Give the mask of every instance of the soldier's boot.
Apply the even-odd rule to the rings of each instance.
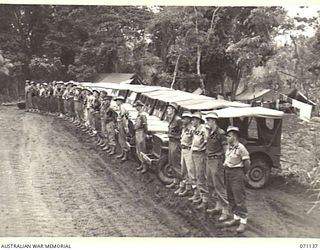
[[[192,201],[194,204],[198,204],[202,203],[202,198],[200,196],[196,196],[198,197],[192,200]]]
[[[179,195],[178,194],[183,192],[185,189],[185,187],[180,185],[178,189],[174,192],[175,195]]]
[[[97,145],[97,146],[101,146],[103,142],[103,140],[99,137],[98,136]]]
[[[106,150],[106,153],[109,155],[112,151],[112,147],[110,145],[108,150]]]
[[[128,160],[128,152],[126,151],[124,151],[124,154],[122,158],[121,157],[121,162],[124,162]]]
[[[143,168],[143,164],[142,162],[139,166],[139,167],[136,168],[137,171],[141,171]]]
[[[92,134],[92,129],[89,128],[86,132],[90,137]]]
[[[95,141],[97,145],[97,147],[100,142],[101,144],[101,139],[99,135],[96,137],[96,141]]]
[[[91,134],[89,135],[92,137],[93,137],[97,135],[97,131],[94,129],[93,129]]]
[[[88,132],[87,131],[89,128],[87,126],[83,125],[82,131],[84,132]]]
[[[224,213],[222,213],[220,217],[218,219],[219,222],[221,222],[225,221],[229,218],[228,214]]]
[[[208,206],[208,202],[203,200],[202,199],[202,203],[196,207],[197,209],[206,211],[206,210]]]
[[[191,189],[191,186],[187,184],[185,190],[184,188],[183,192],[181,192],[177,195],[180,197],[182,197],[191,196],[193,193]]]
[[[246,229],[247,225],[248,224],[241,223],[240,224],[236,230],[237,233],[244,233]]]
[[[165,186],[167,188],[175,188],[177,184],[178,184],[176,179],[174,179],[173,182]]]
[[[121,154],[116,156],[117,159],[121,159],[124,155],[124,151],[123,150]]]
[[[110,153],[107,154],[110,156],[112,156],[116,154],[116,147],[114,146],[110,146],[111,150]]]
[[[141,169],[141,174],[145,174],[148,170],[148,168],[146,164],[142,164],[143,166],[142,171]]]
[[[216,208],[206,209],[206,212],[212,215],[219,214],[221,214],[222,210],[222,209],[215,207]]]
[[[223,227],[239,226],[240,224],[240,219],[231,219],[233,220],[226,221],[221,224],[222,228]]]

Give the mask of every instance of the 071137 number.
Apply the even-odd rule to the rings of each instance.
[[[318,248],[318,244],[300,244],[300,248],[303,249],[313,249]]]

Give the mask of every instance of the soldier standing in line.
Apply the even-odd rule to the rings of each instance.
[[[110,156],[115,155],[116,151],[116,126],[118,113],[113,109],[115,108],[111,106],[112,96],[107,96],[106,103],[104,104],[108,107],[107,108],[105,112],[106,114],[106,134],[107,140],[106,138],[107,144],[107,146],[110,148],[105,152]]]
[[[26,107],[26,111],[30,111],[32,103],[32,86],[29,80],[26,80],[25,83],[25,93]]]
[[[89,91],[87,95],[86,101],[87,119],[87,126],[86,131],[89,135],[92,134],[94,118],[93,115],[94,110],[94,106],[95,96],[93,92]]]
[[[43,112],[45,109],[45,101],[46,103],[45,93],[46,89],[45,91],[44,85],[47,83],[42,83],[41,85],[40,83],[39,94],[39,111]]]
[[[74,122],[75,117],[74,104],[74,97],[73,99],[74,93],[74,89],[75,85],[70,81],[67,86],[68,86],[69,90],[67,97],[68,100],[67,104],[68,102],[68,108],[69,122]]]
[[[117,121],[119,135],[118,133],[118,141],[121,148],[121,154],[116,157],[117,159],[121,159],[122,162],[128,160],[128,156],[130,149],[128,145],[127,139],[127,135],[129,132],[128,122],[129,115],[123,104],[124,102],[124,98],[123,96],[119,96],[114,99],[119,107],[119,113]]]
[[[41,86],[40,83],[36,83],[35,92],[34,91],[35,97],[34,95],[35,99],[35,112],[39,113],[40,111],[40,105],[41,107],[40,102],[41,102],[40,99],[41,101],[39,94],[40,94],[40,90]]]
[[[48,83],[43,83],[45,91],[44,94],[44,105],[43,103],[45,113],[48,114],[50,113],[50,94],[49,87]]]
[[[181,137],[181,165],[182,181],[180,181],[179,189],[177,189],[174,193],[182,197],[187,196],[192,194],[192,187],[196,185],[195,171],[195,167],[192,160],[191,155],[191,148],[193,137],[193,127],[191,123],[192,114],[187,111],[182,114],[183,127]]]
[[[250,157],[249,153],[243,144],[239,143],[239,128],[231,126],[227,130],[227,137],[228,145],[225,157],[225,163],[224,161],[225,171],[225,175],[227,195],[230,209],[233,214],[233,220],[223,222],[222,226],[226,227],[238,225],[238,228],[236,230],[237,233],[243,233],[246,228],[248,215],[248,211],[246,205],[245,180],[246,179],[245,174],[250,167]]]
[[[63,95],[64,91],[63,86],[63,82],[61,81],[59,81],[57,85],[56,91],[55,94],[56,97],[58,102],[58,117],[63,117]]]
[[[56,104],[55,99],[53,95],[55,84],[55,82],[50,82],[48,85],[48,87],[47,92],[49,97],[48,104],[48,110],[50,115],[54,115],[56,111]]]
[[[84,132],[89,133],[91,131],[90,126],[90,119],[91,119],[89,110],[90,110],[91,105],[93,105],[94,99],[93,93],[88,89],[87,88],[85,92],[84,107],[84,126],[82,130]]]
[[[68,100],[69,88],[70,90],[69,85],[68,86],[66,82],[64,85],[63,96],[62,94],[63,106],[63,117],[65,120],[68,115]]]
[[[208,190],[206,180],[206,156],[205,154],[208,134],[208,130],[204,124],[203,125],[204,121],[200,112],[197,112],[192,115],[192,122],[195,129],[193,136],[193,140],[191,148],[192,153],[192,159],[196,169],[197,189],[194,194],[195,195],[189,199],[194,202],[195,204],[200,203],[197,209],[202,209],[206,210],[208,202]]]
[[[167,108],[167,112],[169,120],[168,131],[169,142],[168,149],[169,153],[168,156],[169,164],[173,170],[173,172],[174,178],[172,183],[165,186],[168,188],[175,188],[179,185],[181,178],[181,150],[180,143],[181,135],[183,124],[180,116],[177,114],[178,110],[178,105],[175,103],[170,103]]]
[[[78,126],[80,125],[81,117],[81,104],[80,99],[81,87],[77,87],[79,86],[75,87],[73,97],[74,104],[75,116],[74,123],[77,127]]]
[[[213,214],[221,214],[218,220],[220,222],[227,220],[229,215],[228,208],[228,203],[226,191],[224,183],[224,169],[223,165],[225,153],[227,148],[227,141],[226,136],[224,131],[219,127],[217,122],[218,118],[217,114],[213,112],[214,113],[210,113],[206,116],[207,124],[209,128],[209,133],[207,141],[207,145],[206,154],[207,157],[206,162],[206,167],[207,179],[209,195],[213,195],[216,194],[216,204],[215,208],[211,209],[207,209],[207,212]]]
[[[146,153],[146,135],[148,130],[147,125],[147,116],[145,112],[143,110],[144,105],[139,99],[133,106],[137,108],[138,114],[135,123],[134,127],[135,131],[135,137],[136,153],[138,158],[140,162],[140,166],[137,169],[137,171],[141,171],[142,174],[147,172],[147,168],[146,164],[143,163],[143,158],[142,160],[141,152]]]
[[[88,134],[92,137],[94,137],[98,132],[97,130],[98,124],[97,114],[98,116],[100,113],[100,106],[101,104],[99,98],[100,100],[100,94],[97,90],[93,90],[93,94],[94,98],[91,106],[89,110],[90,113],[91,111],[91,116],[90,116],[92,120],[91,121],[91,133]]]
[[[51,86],[51,111],[54,116],[56,116],[57,112],[57,99],[55,95],[54,94],[57,86],[57,82],[56,81],[52,81]]]
[[[34,97],[35,89],[35,85],[34,81],[30,81],[30,86],[29,93],[31,100],[30,104],[30,108],[29,110],[30,112],[34,112],[35,107],[34,104]]]
[[[98,135],[98,143],[97,145],[103,148],[107,146],[106,135],[106,114],[107,104],[106,106],[107,98],[107,92],[103,90],[101,91],[100,92],[100,100],[101,104],[100,111],[100,116],[101,130],[99,134]],[[109,147],[105,149],[109,149]]]

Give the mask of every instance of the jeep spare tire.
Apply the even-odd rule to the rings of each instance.
[[[166,157],[164,157],[159,160],[159,163],[157,167],[157,175],[159,179],[162,183],[166,185],[172,183],[174,179],[173,180],[172,170],[168,162],[168,158]]]

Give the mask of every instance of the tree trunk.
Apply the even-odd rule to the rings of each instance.
[[[197,49],[197,74],[199,78],[200,82],[200,87],[203,93],[206,94],[206,91],[204,81],[201,75],[201,49],[199,44],[198,42]],[[197,11],[195,6],[194,5],[194,9],[196,17],[195,22],[196,20],[195,27],[196,33],[198,36],[198,26]]]
[[[237,73],[235,79],[233,79],[231,91],[231,101],[234,101],[235,99],[235,97],[237,90],[238,89],[241,77],[242,76],[241,69],[237,69]]]
[[[173,77],[171,85],[171,89],[172,89],[175,82],[178,69],[179,60],[181,55],[179,54],[176,61],[175,66]]]
[[[217,7],[214,11],[212,15],[210,26],[210,27],[208,31],[207,41],[209,41],[209,39],[213,29],[214,29],[214,20],[218,11],[220,10],[220,7]]]
[[[199,44],[197,47],[197,74],[199,77],[200,83],[200,87],[202,90],[205,95],[206,93],[206,91],[204,81],[201,75],[201,50]]]
[[[226,75],[224,73],[223,79],[220,84],[221,86],[221,92],[225,100],[226,98],[227,100],[227,96],[226,96],[224,83],[226,79]]]

